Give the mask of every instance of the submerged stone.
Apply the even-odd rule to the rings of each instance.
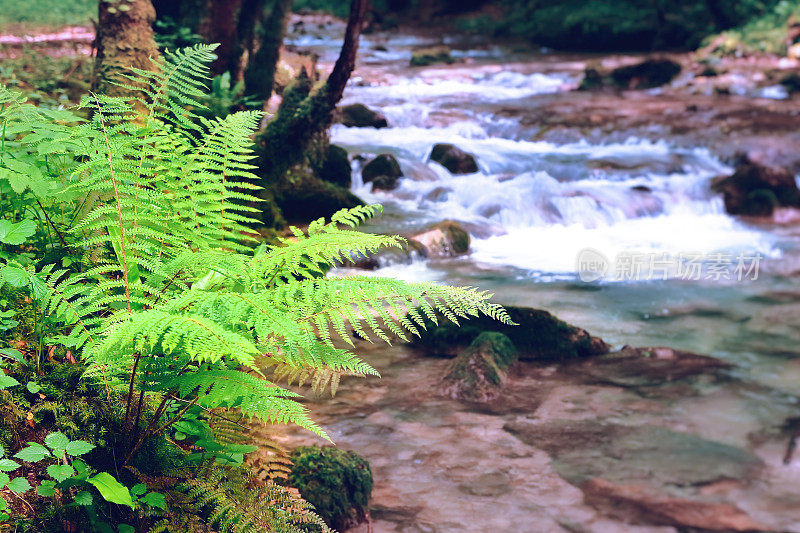
[[[506,325],[484,316],[462,321],[460,327],[444,319],[440,320],[438,325],[430,324],[428,329],[422,333],[422,337],[415,340],[415,344],[435,356],[453,357],[462,348],[470,343],[484,331],[497,331],[507,336],[518,350],[520,360],[565,361],[608,353],[609,347],[602,339],[592,336],[585,330],[569,324],[559,319],[547,311],[524,307],[504,306],[510,317],[517,325]]]
[[[390,154],[381,154],[370,161],[362,168],[362,178],[364,183],[372,183],[374,189],[391,190],[397,187],[399,180],[404,174],[396,158]]]

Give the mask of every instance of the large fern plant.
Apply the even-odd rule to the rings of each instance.
[[[269,422],[292,422],[325,437],[294,393],[278,385],[281,380],[310,381],[318,387],[335,387],[340,376],[378,374],[350,350],[354,336],[388,340],[418,333],[427,318],[433,320],[442,315],[452,320],[484,313],[507,322],[506,312],[481,291],[371,277],[328,278],[323,274],[331,263],[385,247],[403,245],[398,238],[361,233],[352,228],[379,210],[375,205],[340,211],[327,222],[320,220],[274,245],[255,245],[246,227],[252,213],[251,137],[259,122],[260,113],[242,112],[211,120],[194,113],[205,90],[206,66],[213,58],[213,46],[198,46],[166,55],[155,72],[133,71],[129,86],[138,96],[129,100],[90,95],[80,103],[92,119],[59,131],[77,162],[70,174],[65,197],[87,200],[70,232],[94,260],[92,267],[78,274],[53,265],[24,271],[8,259],[0,272],[0,279],[31,288],[49,314],[63,324],[62,334],[51,339],[82,355],[93,376],[124,397],[130,446],[122,462],[128,463],[147,438],[180,421],[190,409],[231,410]],[[20,122],[13,131],[24,136]]]

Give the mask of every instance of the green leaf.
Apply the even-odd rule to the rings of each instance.
[[[47,457],[51,456],[51,453],[43,446],[41,444],[29,442],[29,446],[14,455],[18,459],[29,462],[37,462]]]
[[[61,482],[71,477],[75,474],[75,470],[69,465],[49,465],[46,470],[49,475],[54,478],[57,482]]]
[[[135,496],[140,496],[144,494],[147,490],[146,484],[136,484],[131,488],[130,492]]]
[[[65,450],[68,455],[73,456],[78,456],[83,455],[93,450],[95,446],[85,441],[80,440],[76,441],[70,441]]]
[[[2,274],[2,279],[4,280],[16,288],[21,288],[26,286],[29,282],[30,277],[27,271],[21,268],[13,266],[6,266],[0,270],[0,274]]]
[[[0,459],[0,471],[5,472],[9,472],[15,470],[21,466],[13,460],[7,459]]]
[[[93,501],[93,497],[91,493],[87,491],[81,491],[75,495],[74,500],[75,503],[82,506],[88,506],[92,505]]]
[[[8,489],[17,494],[21,494],[26,492],[32,488],[30,484],[26,478],[22,477],[17,477],[8,482],[7,487]]]
[[[27,390],[31,393],[34,394],[38,393],[41,389],[41,387],[36,383],[32,381],[29,381],[26,386]]]
[[[20,384],[17,380],[6,374],[0,370],[0,391]]]
[[[6,486],[6,485],[10,480],[10,479],[9,475],[3,472],[0,472],[0,488],[2,488]]]
[[[10,348],[4,348],[0,350],[0,354],[7,356],[19,362],[23,361],[23,353],[18,350]]]
[[[18,245],[23,243],[27,238],[32,236],[36,232],[37,226],[34,221],[27,219],[15,223],[3,218],[0,222],[0,242],[11,245]]]
[[[45,438],[45,443],[51,450],[59,452],[63,452],[67,447],[70,442],[68,438],[63,433],[59,432],[54,432],[49,434]]]
[[[8,509],[8,504],[5,499],[4,499],[0,497],[0,511],[4,511],[4,510]]]
[[[91,484],[96,487],[105,500],[109,502],[128,506],[134,508],[132,497],[128,488],[119,483],[115,478],[106,472],[101,472],[91,477],[87,481]]]
[[[52,480],[43,480],[37,488],[37,494],[44,497],[51,497],[55,495],[55,490],[56,482]]]
[[[119,533],[135,533],[135,530],[136,531],[134,527],[126,524],[119,524],[118,529]],[[119,6],[121,8],[124,6]]]
[[[149,492],[140,500],[152,507],[158,508],[162,510],[166,509],[165,495],[155,492]]]

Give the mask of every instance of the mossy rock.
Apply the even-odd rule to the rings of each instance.
[[[439,63],[451,64],[456,61],[452,56],[449,48],[445,46],[435,46],[437,47],[424,48],[413,52],[410,64],[412,66],[426,66]]]
[[[776,207],[800,207],[800,190],[797,186],[794,175],[786,169],[770,167],[753,163],[745,159],[742,164],[738,166],[734,174],[728,177],[717,178],[712,183],[712,190],[723,194],[726,211],[731,215],[770,216]]]
[[[359,127],[361,128],[370,127],[378,129],[388,127],[388,122],[385,116],[378,112],[373,110],[362,104],[357,103],[341,107],[339,111],[339,120],[345,127]]]
[[[409,241],[415,241],[425,248],[427,257],[449,257],[461,255],[468,253],[470,246],[471,239],[469,234],[458,222],[450,220],[446,220],[434,224],[426,228],[421,232],[407,237]]]
[[[496,398],[499,393],[499,386],[504,382],[507,368],[517,360],[517,351],[510,339],[505,334],[494,332],[483,332],[456,358],[452,361],[444,378],[446,395],[456,399],[476,401],[488,401]]]
[[[335,447],[304,446],[296,448],[292,453],[291,458],[293,465],[289,481],[292,486],[298,489],[302,497],[314,506],[317,513],[332,528],[343,531],[364,521],[367,515],[367,507],[373,486],[372,472],[368,461],[353,451],[345,451]]]
[[[325,157],[323,162],[317,173],[319,178],[340,187],[349,188],[351,184],[352,174],[352,170],[347,151],[342,147],[335,145],[329,145],[325,153]]]
[[[290,222],[306,222],[322,217],[328,218],[341,209],[364,205],[363,201],[347,189],[322,180],[308,172],[301,171],[291,174],[282,182],[276,186],[274,191],[276,203],[286,220]]]
[[[591,336],[586,330],[569,324],[559,319],[547,311],[524,307],[504,306],[515,326],[503,324],[484,316],[462,321],[460,327],[444,319],[439,320],[439,326],[430,323],[420,338],[416,338],[413,343],[430,354],[439,357],[454,357],[460,349],[468,345],[484,331],[494,331],[502,333],[510,339],[519,352],[519,360],[565,361],[605,354],[609,352],[609,347],[601,338]]]

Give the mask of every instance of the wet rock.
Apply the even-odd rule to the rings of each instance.
[[[562,477],[577,487],[594,478],[601,477],[615,483],[635,482],[654,488],[669,486],[698,487],[722,480],[748,480],[763,466],[761,460],[746,450],[662,427],[645,425],[628,426],[597,419],[580,420],[551,420],[543,423],[526,420],[510,422],[503,427],[525,443],[544,450],[554,458],[553,466]]]
[[[599,66],[590,66],[585,69],[584,78],[579,86],[579,90],[593,90],[605,87],[612,87],[624,89],[645,89],[659,87],[671,82],[681,71],[682,67],[679,63],[666,58],[650,58],[637,64],[619,67],[609,71]]]
[[[357,103],[341,107],[339,111],[339,122],[348,127],[370,127],[379,129],[388,127],[388,121],[384,115],[376,111],[370,109],[365,105]]]
[[[753,520],[747,513],[732,504],[672,497],[639,485],[620,485],[598,478],[587,481],[581,486],[586,502],[613,517],[631,524],[650,524],[699,529],[703,531],[746,532],[764,531],[768,529]]]
[[[642,62],[634,65],[616,68],[611,73],[611,77],[615,85],[623,88],[632,89],[643,89],[659,87],[672,81],[681,72],[681,65],[674,61],[662,58],[650,58]]]
[[[330,145],[326,152],[324,161],[318,172],[319,177],[323,180],[345,188],[349,188],[351,184],[352,169],[348,157],[348,152],[343,148],[336,145]]]
[[[425,48],[414,51],[411,58],[410,63],[411,66],[427,66],[432,64],[441,63],[451,64],[455,62],[455,60],[452,56],[449,48],[445,46],[437,46],[435,47]]]
[[[500,391],[500,385],[504,382],[507,368],[517,359],[517,352],[512,342],[504,334],[493,332],[483,332],[460,355],[451,362],[443,379],[444,383],[444,394],[455,399],[483,402],[495,399]]]
[[[712,189],[723,194],[726,210],[729,214],[755,216],[771,216],[777,207],[800,207],[800,195],[794,175],[785,169],[747,162],[738,167],[733,175],[715,179],[712,183]]]
[[[507,336],[518,350],[520,360],[564,361],[609,353],[609,346],[601,339],[590,335],[587,331],[562,321],[547,311],[525,307],[505,306],[511,320],[517,324],[513,326],[500,323],[487,317],[479,317],[464,321],[458,326],[446,320],[441,320],[438,326],[432,325],[423,333],[421,338],[414,340],[415,344],[432,355],[443,357],[454,357],[460,348],[468,345],[484,331],[497,331]]]
[[[581,366],[579,372],[593,381],[626,387],[650,387],[701,375],[720,377],[723,371],[728,369],[732,366],[712,357],[661,347],[635,348],[626,345],[621,351],[588,361]]]
[[[363,205],[363,201],[347,189],[322,180],[312,174],[304,172],[292,173],[292,177],[275,186],[274,191],[275,201],[289,222],[309,221],[322,217],[329,217],[341,209]]]
[[[347,261],[343,262],[340,266],[351,268],[356,268],[368,270],[374,270],[388,266],[400,264],[405,265],[427,258],[427,249],[420,243],[412,239],[407,239],[406,244],[403,248],[386,248],[370,254],[363,256],[354,257]]]
[[[451,144],[442,143],[434,145],[428,161],[434,161],[442,165],[453,175],[469,174],[477,173],[479,169],[475,157],[472,155]]]
[[[303,498],[314,506],[315,510],[331,528],[342,531],[357,525],[366,519],[368,501],[371,495],[373,486],[372,473],[368,461],[352,451],[346,451],[333,447],[304,446],[294,449],[291,456],[293,464],[289,480],[291,486],[297,488]]]
[[[365,183],[373,183],[373,189],[391,190],[397,187],[399,179],[403,176],[402,170],[396,158],[390,154],[381,154],[366,164],[362,170],[362,178]]]
[[[469,234],[458,222],[447,220],[431,225],[421,232],[410,236],[408,238],[415,241],[423,246],[428,257],[452,257],[465,254],[469,251],[470,243],[470,238]]]

